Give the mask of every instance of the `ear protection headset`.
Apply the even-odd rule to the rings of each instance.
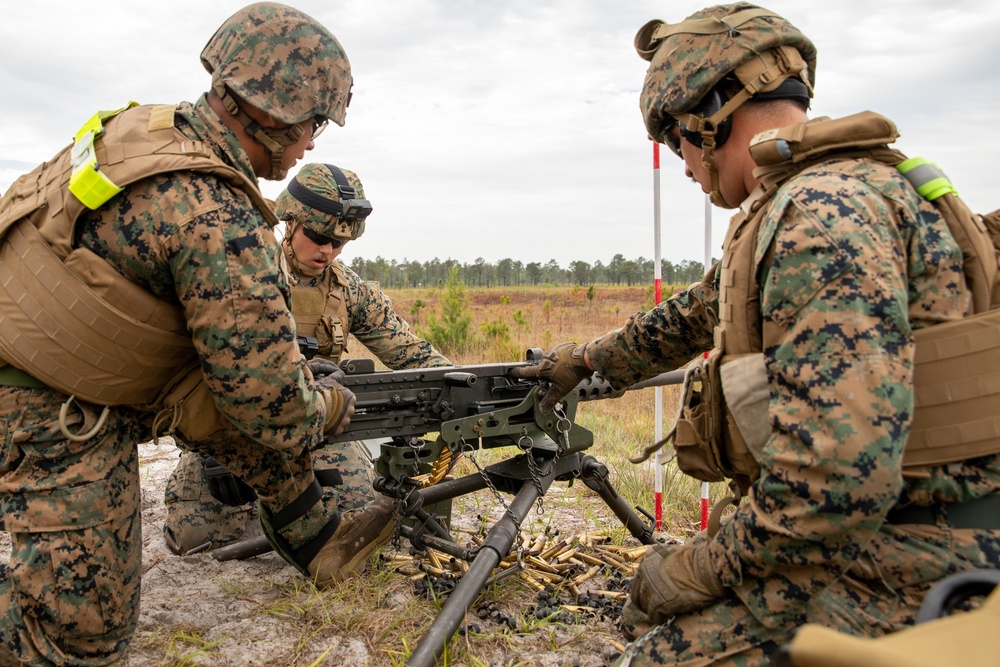
[[[754,95],[750,101],[756,102],[781,99],[790,99],[799,100],[808,109],[810,105],[809,90],[803,81],[796,77],[789,77],[773,90],[768,92],[760,92]],[[724,92],[726,80],[722,81],[708,93],[690,113],[706,119],[710,118],[720,110],[729,100],[731,96]],[[715,148],[719,148],[725,144],[731,134],[732,124],[732,116],[728,115],[720,121],[716,128],[715,141]],[[688,129],[684,124],[680,122],[680,132],[681,136],[696,147],[701,148],[703,144],[703,137],[701,133]]]
[[[720,86],[715,86],[711,90],[690,113],[707,119],[719,111],[728,100],[720,90]],[[719,148],[725,144],[731,134],[732,124],[732,118],[730,114],[720,121],[716,128],[715,141],[715,147]],[[684,124],[680,124],[680,132],[681,136],[696,147],[701,148],[703,144],[702,134],[688,129]]]

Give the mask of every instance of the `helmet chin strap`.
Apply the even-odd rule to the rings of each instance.
[[[710,117],[706,118],[688,113],[674,117],[691,131],[696,132],[701,136],[702,150],[702,164],[708,172],[711,181],[710,200],[714,205],[728,209],[737,208],[725,201],[720,188],[720,176],[714,154],[716,147],[717,129],[720,123],[728,117],[745,99],[740,99],[736,104],[731,100]]]
[[[720,185],[720,181],[718,169],[714,159],[714,147],[709,147],[706,145],[703,149],[702,163],[706,168],[709,174],[711,181],[710,201],[715,205],[725,209],[731,209],[735,207],[726,202],[721,192]]]
[[[708,172],[711,180],[711,190],[709,194],[711,202],[715,205],[727,209],[731,209],[736,207],[726,202],[721,192],[720,185],[720,178],[717,164],[714,157],[715,145],[715,129],[706,132],[702,131],[702,163]]]
[[[301,274],[306,276],[311,279],[316,277],[325,272],[327,267],[318,270],[312,267],[308,267],[298,260],[295,254],[291,239],[295,232],[299,223],[295,221],[288,221],[288,228],[282,240],[282,245],[288,261],[296,278]]]
[[[241,123],[246,134],[263,146],[269,153],[271,157],[270,171],[264,178],[271,180],[282,180],[287,177],[287,170],[282,167],[283,155],[285,147],[295,144],[301,137],[305,130],[303,122],[286,128],[268,128],[261,126],[259,122],[250,117],[238,104],[236,100],[222,81],[213,75],[212,88],[222,102],[227,112],[234,117]]]

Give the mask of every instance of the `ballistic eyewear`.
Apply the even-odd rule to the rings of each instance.
[[[343,240],[332,238],[318,233],[303,225],[302,228],[303,234],[312,242],[319,246],[330,244],[333,249],[338,249],[344,244]]]

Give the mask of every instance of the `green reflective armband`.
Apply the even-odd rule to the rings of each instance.
[[[920,195],[929,201],[933,201],[943,195],[949,193],[957,196],[957,191],[943,171],[939,166],[932,162],[923,158],[910,158],[898,164],[897,169],[914,187]]]
[[[128,108],[138,106],[138,102],[130,101],[124,106],[114,110],[103,110],[96,113],[81,127],[74,137],[74,144],[71,150],[71,160],[72,170],[69,182],[69,190],[77,199],[91,210],[95,210],[123,190],[100,171],[94,146],[95,139],[103,133],[103,122]]]

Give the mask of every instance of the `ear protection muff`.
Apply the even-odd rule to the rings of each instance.
[[[708,119],[723,107],[728,100],[720,91],[717,85],[688,113]],[[725,144],[731,134],[732,124],[732,116],[727,116],[716,126],[715,147],[719,148]],[[695,146],[701,148],[703,143],[702,136],[699,132],[690,130],[681,123],[680,130],[682,137]]]

